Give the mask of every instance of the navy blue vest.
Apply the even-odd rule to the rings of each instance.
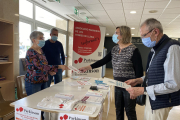
[[[171,40],[168,36],[164,35],[163,36],[161,39],[153,49],[156,51],[154,52],[156,52],[158,48],[162,45],[162,43],[166,41],[167,42],[161,49],[157,54],[152,61],[150,66],[148,65],[149,66],[148,75],[147,73],[148,79],[148,86],[154,85],[162,83],[164,83],[164,77],[165,75],[164,66],[163,66],[167,56],[168,50],[171,45],[179,45],[180,47],[180,43],[179,42],[175,40]],[[154,110],[169,107],[180,105],[180,91],[176,91],[178,92],[170,93],[171,94],[158,95],[156,96],[156,100],[154,101],[150,99],[150,102],[152,110]],[[152,53],[149,54],[152,55]],[[149,58],[151,58],[150,56]],[[148,61],[150,61],[149,59]]]

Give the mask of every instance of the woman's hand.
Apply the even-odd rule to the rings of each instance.
[[[79,68],[79,70],[83,73],[87,71],[87,70],[91,70],[92,68],[90,65],[85,67]]]
[[[139,78],[135,79],[131,79],[124,82],[128,85],[131,85],[133,87],[137,85],[138,84],[142,84],[143,82],[142,78]]]
[[[52,76],[56,75],[56,72],[50,72],[48,73]]]

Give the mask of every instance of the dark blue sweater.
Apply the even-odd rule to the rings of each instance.
[[[49,65],[64,65],[65,61],[65,59],[63,47],[61,42],[57,41],[55,43],[51,43],[50,40],[47,40],[45,43],[45,45],[42,49],[45,55]]]

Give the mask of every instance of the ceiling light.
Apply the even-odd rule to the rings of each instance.
[[[136,28],[132,28],[130,29],[134,29]]]
[[[109,35],[109,33],[105,34],[108,35]]]
[[[134,35],[133,33],[132,35]]]
[[[131,14],[136,14],[136,11],[130,11]]]
[[[149,13],[157,13],[159,11],[155,10],[150,10]]]
[[[15,16],[19,16],[19,14],[15,14]]]

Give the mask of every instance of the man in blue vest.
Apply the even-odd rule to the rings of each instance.
[[[138,84],[142,84],[145,79],[147,87],[132,87],[126,90],[130,93],[130,99],[135,99],[137,96],[145,94],[146,96],[146,104],[144,116],[144,120],[166,120],[168,116],[168,114],[172,107],[175,106],[180,105],[180,72],[179,74],[180,68],[180,44],[178,41],[170,39],[166,34],[163,34],[163,29],[161,23],[157,20],[153,18],[150,18],[143,22],[140,28],[140,32],[143,44],[147,47],[151,47],[152,48],[149,54],[148,58],[146,76],[144,76],[140,78],[133,79],[126,81],[126,83],[132,86],[134,86]]]
[[[48,65],[64,65],[65,61],[65,59],[63,47],[61,42],[57,41],[58,37],[58,30],[56,28],[52,28],[50,31],[50,33],[51,39],[47,40],[46,41],[44,47],[42,49],[45,55],[48,62]],[[55,75],[52,73],[51,72],[49,76],[48,87],[50,87],[51,82],[54,76],[54,84],[58,83],[62,81],[62,69],[58,69],[58,71]]]

